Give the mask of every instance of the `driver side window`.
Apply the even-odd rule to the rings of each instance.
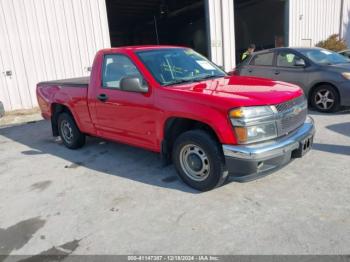
[[[297,67],[296,62],[302,60],[304,60],[295,54],[290,52],[280,52],[277,56],[277,66],[280,67]]]
[[[120,81],[123,77],[130,76],[137,76],[142,78],[140,73],[136,67],[128,57],[124,55],[114,54],[109,55],[105,55],[104,60],[103,68],[102,85],[103,88],[107,88],[120,89]]]

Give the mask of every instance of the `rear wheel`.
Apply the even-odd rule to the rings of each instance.
[[[84,134],[80,132],[80,131],[71,115],[67,113],[61,113],[58,118],[58,126],[59,134],[65,146],[69,148],[70,149],[76,149],[80,148],[85,144],[85,140],[86,138]]]
[[[180,177],[185,183],[194,188],[201,191],[208,191],[223,184],[228,176],[228,172],[226,168],[224,159],[220,144],[213,139],[207,132],[200,130],[194,130],[183,133],[179,136],[174,143],[172,155],[173,159],[173,162]]]
[[[330,85],[321,85],[315,89],[311,95],[311,103],[314,108],[321,112],[335,112],[339,110],[340,106],[340,98],[338,93],[334,87]]]

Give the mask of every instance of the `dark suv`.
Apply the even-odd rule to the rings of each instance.
[[[267,78],[296,84],[300,86],[308,97],[311,106],[322,112],[335,112],[342,106],[350,106],[350,59],[331,51],[319,48],[277,48],[254,53],[240,64],[236,69],[235,74],[247,76],[253,76]]]

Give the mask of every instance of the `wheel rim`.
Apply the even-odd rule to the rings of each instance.
[[[202,148],[194,144],[190,144],[183,147],[180,152],[180,162],[182,169],[187,176],[191,179],[197,181],[203,181],[209,176],[210,170],[210,163],[208,158],[205,152]]]
[[[323,110],[327,110],[333,107],[333,106],[335,102],[335,98],[334,93],[327,89],[322,89],[317,92],[315,96],[315,103],[317,107]]]
[[[61,133],[62,137],[67,143],[71,143],[73,139],[73,131],[71,125],[68,121],[64,120],[61,123]]]

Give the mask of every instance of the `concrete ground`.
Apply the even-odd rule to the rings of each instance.
[[[31,122],[40,120],[42,119],[39,108],[33,108],[35,109],[23,110],[18,110],[7,112],[6,113],[2,118],[0,114],[0,128],[6,126],[19,124]]]
[[[314,148],[310,153],[271,175],[255,181],[246,183],[231,182],[220,188],[206,193],[198,193],[179,181],[172,166],[162,168],[157,155],[143,150],[90,137],[82,150],[70,151],[51,137],[50,124],[42,120],[25,124],[6,122],[0,130],[0,254],[132,254],[350,254],[350,111],[345,111],[338,114],[329,115],[310,112],[316,121],[317,131]],[[36,114],[35,119],[41,118]]]

